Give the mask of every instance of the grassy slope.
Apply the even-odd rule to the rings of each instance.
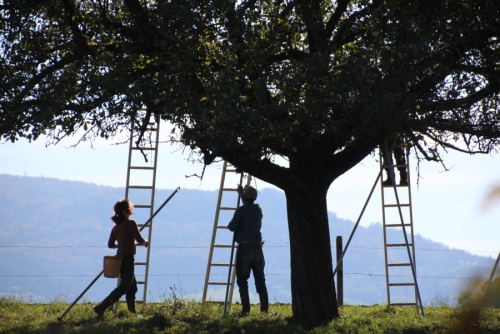
[[[425,318],[420,317],[414,307],[398,308],[388,313],[385,306],[346,306],[341,308],[341,318],[323,326],[309,327],[303,324],[295,324],[288,321],[291,316],[291,307],[287,304],[271,304],[269,315],[259,314],[257,306],[253,305],[251,315],[243,318],[238,316],[239,305],[234,305],[227,318],[222,318],[222,306],[209,303],[202,312],[200,303],[181,300],[166,300],[161,303],[147,304],[140,317],[132,315],[126,311],[125,305],[121,305],[116,313],[106,312],[104,321],[96,318],[91,308],[96,304],[87,303],[77,304],[64,318],[63,324],[66,333],[90,333],[94,334],[107,333],[350,333],[447,333],[500,333],[500,310],[489,308],[482,310],[478,325],[474,325],[472,320],[475,313],[462,309],[446,307],[434,307],[425,309],[426,314]],[[0,334],[9,333],[21,333],[26,334],[45,333],[50,323],[57,322],[57,318],[66,310],[69,304],[57,301],[50,304],[29,304],[6,298],[0,300]]]

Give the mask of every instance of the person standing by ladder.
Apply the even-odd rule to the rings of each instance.
[[[257,292],[259,295],[261,312],[268,313],[268,307],[269,303],[264,271],[265,261],[262,247],[263,243],[261,230],[263,213],[260,205],[255,203],[257,196],[257,189],[247,184],[243,190],[242,185],[238,185],[238,192],[243,201],[243,205],[237,208],[230,223],[228,225],[228,229],[235,233],[234,239],[238,244],[236,259],[236,282],[238,286],[242,305],[242,315],[248,315],[250,312],[250,304],[248,288],[248,279],[252,270]]]
[[[133,313],[136,314],[135,303],[135,295],[137,291],[137,282],[134,272],[134,256],[136,253],[136,241],[141,245],[148,247],[149,243],[141,234],[135,221],[129,219],[133,212],[134,205],[126,199],[116,202],[114,208],[115,214],[111,218],[115,225],[112,230],[108,242],[108,248],[118,248],[117,255],[122,255],[122,263],[120,271],[120,281],[119,286],[112,291],[101,303],[94,307],[94,312],[100,317],[102,317],[106,309],[118,300],[125,294],[128,310]]]

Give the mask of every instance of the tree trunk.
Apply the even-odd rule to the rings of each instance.
[[[286,195],[290,242],[291,274],[291,283],[293,316],[295,320],[316,323],[321,323],[331,321],[339,316],[333,273],[331,247],[327,214],[326,195],[329,184],[311,184],[310,179],[308,183],[297,182],[296,187],[289,185],[285,191]]]

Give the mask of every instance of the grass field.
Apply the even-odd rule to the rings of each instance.
[[[207,304],[203,310],[199,302],[167,299],[160,303],[148,303],[138,316],[128,313],[124,304],[120,305],[116,313],[108,310],[103,319],[97,319],[92,309],[95,303],[79,303],[58,323],[57,319],[69,307],[68,303],[56,301],[49,304],[36,304],[24,303],[11,298],[2,298],[0,302],[0,334],[75,333],[107,334],[112,333],[361,333],[413,333],[444,333],[448,334],[465,333],[500,333],[500,309],[486,308],[481,311],[478,322],[473,321],[477,312],[471,309],[447,307],[425,307],[425,317],[420,316],[414,307],[394,308],[389,313],[384,306],[345,306],[340,308],[341,318],[319,326],[309,326],[303,323],[294,323],[291,319],[291,306],[287,304],[271,304],[269,315],[259,313],[257,305],[252,305],[251,315],[246,317],[239,316],[240,305],[234,304],[227,317],[222,318],[223,306],[216,304]]]

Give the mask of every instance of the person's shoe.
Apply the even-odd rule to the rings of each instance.
[[[402,178],[400,181],[399,185],[403,186],[407,186],[408,184],[407,178]]]
[[[96,313],[98,317],[102,318],[106,309],[114,303],[114,302],[115,301],[110,298],[106,298],[99,304],[93,308],[94,312]]]
[[[264,313],[268,314],[269,304],[267,291],[259,293],[260,305],[260,310],[263,314]]]
[[[135,303],[135,299],[131,299],[133,300],[126,300],[128,311],[135,314],[137,313],[136,310]]]
[[[240,297],[242,305],[242,310],[241,315],[244,316],[249,315],[250,311],[250,304],[249,293],[247,292],[244,293],[240,292]]]

